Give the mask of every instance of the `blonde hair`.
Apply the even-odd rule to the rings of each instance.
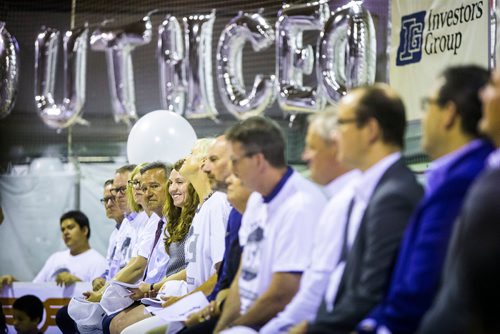
[[[126,192],[127,202],[129,207],[131,211],[136,212],[142,211],[143,209],[141,205],[135,201],[133,194],[133,190],[132,186],[128,183],[127,184]],[[129,175],[129,180],[133,180],[136,175],[140,174],[140,172],[141,168],[147,165],[149,163],[141,163],[135,167]]]

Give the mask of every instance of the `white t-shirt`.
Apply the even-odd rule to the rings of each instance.
[[[75,256],[70,255],[70,250],[66,250],[54,253],[47,260],[43,267],[34,279],[33,283],[55,282],[55,279],[58,274],[64,272],[68,272],[77,277],[84,282],[90,282],[103,273],[106,267],[106,260],[100,253],[93,249],[90,249],[80,254]]]
[[[109,269],[109,273],[107,279],[113,278],[119,270],[126,266],[132,257],[133,249],[137,242],[138,234],[138,230],[144,226],[149,218],[143,210],[135,216],[132,220],[125,218],[122,223],[116,237],[116,247]]]
[[[242,224],[239,234],[240,242],[244,247],[242,257],[242,266],[239,281],[241,314],[245,314],[258,297],[268,289],[273,273],[280,272],[303,272],[310,262],[314,233],[322,210],[326,203],[326,198],[318,187],[294,171],[280,190],[267,204],[259,193],[253,193],[248,200],[247,207],[242,219]]]
[[[114,254],[116,251],[116,247],[117,239],[119,231],[119,228],[115,227],[110,235],[108,242],[108,247],[106,255],[106,258],[107,266],[104,273],[100,276],[107,280],[112,277],[109,276],[113,258]]]
[[[206,281],[209,277],[215,273],[215,264],[222,261],[225,248],[225,239],[226,227],[229,214],[230,208],[226,195],[220,192],[214,192],[212,196],[203,203],[201,207],[194,217],[191,225],[185,245],[185,255],[187,264],[186,271],[186,279],[188,287],[189,293]]]
[[[342,183],[324,209],[315,233],[315,239],[312,255],[312,261],[310,265],[301,277],[300,289],[286,308],[270,321],[259,332],[266,334],[288,332],[288,329],[302,321],[310,321],[314,319],[333,273],[339,261],[342,250],[345,227],[345,220],[350,202],[354,195],[354,188],[360,175],[360,171],[354,170],[341,176]]]

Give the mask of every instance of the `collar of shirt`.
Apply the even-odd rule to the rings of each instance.
[[[393,165],[397,161],[401,158],[401,152],[395,152],[385,157],[361,174],[358,181],[359,181],[355,187],[355,200],[360,202],[366,204],[368,203],[378,183],[382,177],[389,167]]]
[[[130,221],[134,220],[135,218],[138,214],[137,212],[131,212],[127,214],[126,215],[125,217]]]
[[[487,165],[489,169],[496,169],[500,168],[500,148],[498,148],[489,155],[487,161]]]
[[[334,196],[348,184],[355,178],[360,176],[360,171],[356,169],[348,172],[336,178],[329,183],[325,186],[324,187],[324,191],[326,194],[328,198],[332,198]]]
[[[265,196],[263,196],[264,203],[268,203],[272,201],[280,191],[282,189],[286,182],[290,177],[293,173],[293,169],[292,168],[288,166],[286,171],[285,173],[277,184],[270,193],[269,195]]]
[[[149,216],[148,221],[153,221],[158,222],[159,219],[161,219],[155,212],[151,212],[153,213]]]
[[[430,193],[442,184],[446,178],[450,167],[455,164],[455,162],[466,154],[482,145],[483,141],[479,139],[475,139],[460,148],[441,157],[432,162],[426,174],[426,194]]]

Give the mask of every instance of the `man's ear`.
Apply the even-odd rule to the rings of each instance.
[[[85,225],[82,229],[84,232],[87,238],[88,240],[89,238],[88,239],[89,232],[89,228],[86,226]]]
[[[454,126],[455,122],[459,121],[459,117],[455,102],[449,101],[448,101],[445,106],[443,111],[441,112],[446,113],[442,116],[444,116],[444,126],[446,130],[448,130]]]
[[[375,142],[381,138],[381,131],[379,123],[377,122],[375,118],[372,117],[367,120],[365,125],[366,129],[367,132],[368,130],[368,138],[370,143],[374,143]]]

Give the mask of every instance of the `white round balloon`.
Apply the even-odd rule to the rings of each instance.
[[[127,144],[127,153],[129,162],[137,164],[145,162],[161,161],[172,164],[189,154],[197,138],[195,131],[186,119],[172,111],[162,110],[155,110],[144,115],[134,125],[129,134]]]

